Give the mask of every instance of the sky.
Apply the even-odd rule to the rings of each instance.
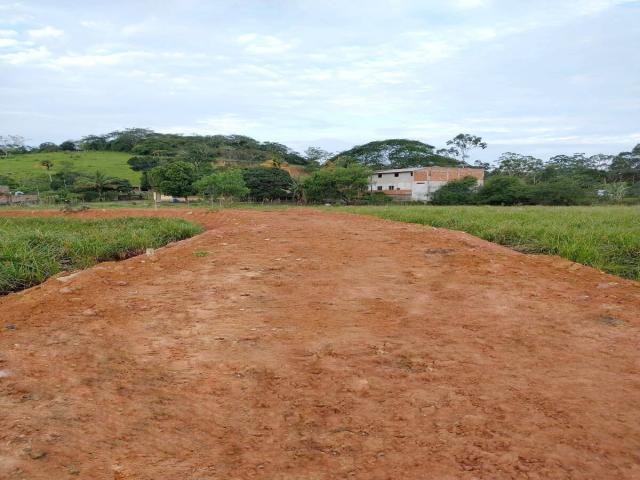
[[[384,138],[411,138],[439,147],[459,132],[480,135],[490,146],[472,156],[489,162],[508,151],[544,158],[561,153],[615,153],[629,150],[640,141],[640,0],[433,0],[285,0],[44,1],[0,2],[0,135],[22,134],[32,146],[44,141],[59,141],[131,127],[143,127],[162,132],[248,135],[262,141],[278,141],[300,151],[314,145],[334,152]]]

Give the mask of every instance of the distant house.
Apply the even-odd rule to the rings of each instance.
[[[370,191],[380,191],[398,201],[430,201],[434,192],[451,180],[459,179],[470,176],[476,178],[480,186],[484,182],[484,170],[479,168],[447,167],[418,167],[412,168],[381,170],[375,171],[370,178]]]

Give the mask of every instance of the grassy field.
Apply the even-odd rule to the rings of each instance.
[[[51,160],[54,165],[50,172],[54,173],[59,171],[65,161],[71,162],[74,170],[89,173],[94,173],[99,170],[110,176],[128,179],[134,186],[138,186],[140,182],[140,173],[131,170],[126,161],[133,156],[131,153],[88,151],[86,152],[69,152],[33,153],[18,155],[12,155],[6,158],[0,158],[0,175],[6,175],[16,178],[28,177],[37,174],[47,174],[46,169],[39,164],[44,160]]]
[[[122,259],[142,252],[147,248],[156,248],[172,241],[187,238],[201,232],[200,227],[180,219],[170,218],[129,218],[89,220],[58,218],[0,218],[0,290],[1,295],[33,286],[61,271],[85,268],[101,261]]]
[[[581,207],[499,207],[477,206],[444,207],[428,206],[392,206],[375,207],[345,207],[340,210],[361,214],[372,215],[387,219],[464,231],[487,240],[511,247],[524,252],[558,255],[576,262],[591,266],[623,277],[640,280],[640,207],[633,206]]]

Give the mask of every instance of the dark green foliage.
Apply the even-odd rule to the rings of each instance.
[[[530,201],[531,203],[543,205],[575,205],[583,203],[587,200],[587,195],[586,190],[579,185],[576,181],[570,178],[558,178],[548,182],[539,183],[533,186],[529,189]]]
[[[354,147],[335,156],[330,161],[334,160],[340,157],[348,157],[354,160],[359,164],[372,169],[397,168],[405,168],[423,166],[458,166],[458,161],[435,153],[433,146],[415,140],[397,139],[388,139],[390,140],[376,141]]]
[[[59,146],[52,142],[44,142],[39,145],[38,150],[39,151],[44,153],[51,152],[55,152],[60,150]]]
[[[439,205],[459,205],[472,204],[476,202],[477,180],[473,177],[466,177],[461,179],[450,181],[435,192],[432,198],[432,203]]]
[[[126,161],[132,170],[145,172],[159,165],[160,163],[160,159],[156,157],[144,156],[135,156]]]
[[[530,199],[529,189],[525,182],[518,177],[502,176],[493,176],[488,179],[478,192],[478,201],[483,204],[498,205],[513,205],[529,203]]]
[[[309,202],[314,203],[334,202],[347,203],[351,203],[365,194],[369,185],[369,180],[370,170],[360,165],[354,165],[344,168],[323,168],[313,173],[303,180],[303,187],[305,199]]]
[[[200,232],[201,228],[182,220],[173,218],[127,218],[92,220],[83,220],[63,218],[0,218],[0,295],[32,286],[61,271],[85,268],[101,261],[118,260],[143,252],[147,248],[156,248],[170,242],[189,237]]]
[[[63,151],[75,151],[78,149],[76,143],[71,140],[68,140],[61,143],[59,148]]]
[[[196,179],[195,167],[190,163],[181,161],[177,161],[164,165],[155,167],[149,171],[148,176],[150,184],[164,194],[176,197],[187,197],[195,193],[195,189],[193,184]]]
[[[243,177],[246,185],[249,189],[249,197],[256,201],[286,199],[292,196],[293,181],[290,175],[287,171],[278,168],[258,167],[243,170]]]
[[[610,178],[614,180],[625,181],[632,183],[640,182],[640,144],[637,144],[631,152],[622,152],[613,158],[610,168]]]

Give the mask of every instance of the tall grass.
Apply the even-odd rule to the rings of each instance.
[[[34,286],[60,271],[85,268],[101,261],[122,259],[142,252],[147,248],[156,248],[172,241],[183,239],[194,235],[202,231],[200,227],[180,219],[166,218],[128,218],[89,220],[58,218],[0,218],[0,295]]]
[[[487,240],[530,253],[553,254],[627,278],[640,280],[640,207],[633,206],[579,207],[546,207],[540,206],[516,207],[464,206],[452,207],[390,205],[377,207],[345,207],[341,209],[355,213],[373,215],[387,219],[464,231]]]

